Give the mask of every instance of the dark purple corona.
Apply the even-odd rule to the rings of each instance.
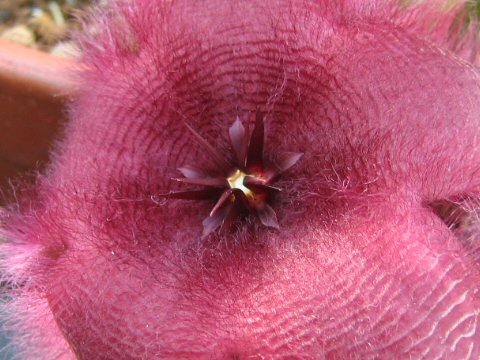
[[[299,153],[284,153],[271,163],[266,163],[264,157],[264,144],[265,138],[264,115],[257,111],[253,128],[249,132],[249,121],[244,128],[238,116],[229,129],[229,137],[234,155],[232,159],[227,159],[194,129],[190,125],[186,124],[189,130],[208,153],[212,162],[215,166],[214,171],[207,171],[191,165],[187,165],[178,169],[184,177],[172,179],[189,184],[204,186],[204,189],[193,189],[171,192],[167,195],[171,198],[194,200],[209,200],[216,199],[216,203],[203,222],[203,237],[207,236],[216,230],[224,226],[228,226],[243,213],[251,213],[256,214],[263,225],[270,228],[279,229],[277,217],[275,212],[271,205],[271,201],[276,193],[281,193],[281,189],[272,185],[279,179],[281,174],[296,164],[303,154]]]

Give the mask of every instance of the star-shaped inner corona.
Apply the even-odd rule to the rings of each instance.
[[[276,214],[271,204],[275,194],[280,193],[281,189],[272,185],[279,179],[281,174],[296,164],[302,156],[302,153],[284,153],[276,158],[271,164],[267,164],[264,159],[264,143],[265,139],[264,122],[264,116],[257,111],[253,128],[250,133],[248,120],[245,128],[238,116],[229,129],[229,137],[234,156],[230,159],[226,158],[192,127],[186,123],[188,129],[210,157],[214,170],[207,171],[195,166],[187,165],[178,169],[183,177],[171,179],[181,182],[204,187],[199,189],[190,189],[182,191],[173,191],[166,195],[171,198],[190,200],[217,200],[210,212],[203,222],[203,237],[207,236],[218,229],[229,226],[241,215],[247,213],[255,214],[262,224],[270,228],[279,228]]]

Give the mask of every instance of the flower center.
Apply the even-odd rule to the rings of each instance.
[[[232,161],[227,159],[194,129],[189,124],[185,123],[187,128],[210,156],[217,168],[210,173],[195,166],[187,165],[178,169],[184,177],[173,179],[177,181],[210,187],[206,189],[178,191],[171,192],[164,195],[172,198],[194,200],[206,200],[211,199],[212,195],[219,196],[208,217],[202,221],[204,227],[202,237],[207,236],[215,230],[224,226],[230,226],[235,217],[245,210],[256,214],[263,225],[277,230],[279,226],[275,212],[268,202],[280,189],[271,185],[281,174],[293,166],[302,157],[303,153],[287,153],[277,157],[277,162],[274,167],[264,163],[264,115],[258,110],[255,115],[255,124],[251,132],[243,126],[238,116],[229,129],[230,142],[235,156]],[[226,168],[231,169],[231,165],[236,167],[229,177],[218,176],[219,173],[225,174]],[[246,169],[247,173],[239,169]]]
[[[245,177],[249,176],[240,170],[238,168],[231,176],[227,178],[227,180],[231,189],[238,189],[242,191],[248,199],[249,198],[253,198],[255,194],[254,195],[253,191],[246,187],[244,184]]]

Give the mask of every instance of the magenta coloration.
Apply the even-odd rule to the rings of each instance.
[[[234,155],[233,159],[227,159],[211,145],[195,130],[190,125],[186,124],[187,128],[210,155],[211,161],[218,166],[211,174],[188,164],[178,169],[184,177],[173,179],[184,183],[205,186],[218,190],[218,192],[206,190],[188,190],[171,192],[165,196],[169,198],[196,200],[211,200],[212,195],[218,199],[210,213],[203,221],[203,238],[222,226],[228,227],[243,212],[251,212],[257,215],[263,225],[267,227],[278,229],[279,225],[276,214],[270,203],[275,193],[281,192],[280,188],[274,187],[273,183],[278,180],[282,173],[286,171],[296,164],[304,154],[300,153],[284,153],[278,158],[278,162],[271,165],[265,163],[264,150],[265,135],[263,114],[257,111],[253,129],[250,135],[248,121],[246,130],[238,117],[229,129],[229,136]]]
[[[80,39],[85,54],[79,79],[80,91],[71,108],[71,120],[53,153],[53,159],[47,173],[40,175],[34,192],[2,213],[0,255],[3,278],[11,285],[2,311],[14,345],[25,359],[165,360],[402,359],[480,359],[480,98],[479,43],[474,21],[467,30],[456,27],[464,1],[445,9],[443,0],[424,0],[412,6],[400,6],[396,0],[115,0],[93,14],[93,30]],[[257,212],[254,204],[239,202],[245,213],[255,213],[233,231],[218,231],[236,192],[252,193],[275,211]],[[268,114],[263,128],[263,115],[247,123],[245,115],[258,113]],[[171,199],[157,197],[173,190],[183,191]],[[289,172],[277,180],[269,171]],[[299,154],[282,154],[290,150],[306,154],[298,161]],[[201,239],[202,221],[209,237]]]

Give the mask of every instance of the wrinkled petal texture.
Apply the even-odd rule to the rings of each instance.
[[[71,109],[71,118],[47,172],[39,177],[35,192],[3,215],[2,261],[5,280],[10,284],[10,300],[4,308],[16,348],[27,359],[351,359],[423,358],[480,359],[478,206],[480,157],[480,81],[474,34],[451,31],[458,9],[447,9],[438,1],[425,1],[422,5],[406,8],[391,1],[321,0],[131,0],[95,12],[93,31],[80,39],[85,52],[79,79],[82,88]],[[190,124],[224,155],[232,154],[228,129],[238,116],[243,121],[257,110],[265,114],[265,157],[270,160],[289,152],[305,154],[275,185],[282,189],[272,206],[280,229],[263,228],[257,219],[247,218],[231,232],[219,232],[202,239],[202,223],[215,203],[162,198],[157,195],[185,189],[172,180],[186,163],[202,170],[211,168],[211,154],[200,147],[184,124]],[[431,205],[448,200],[465,209],[460,227],[451,227]]]

